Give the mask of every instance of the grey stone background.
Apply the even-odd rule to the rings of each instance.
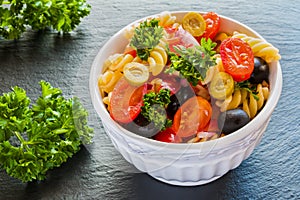
[[[38,97],[40,90],[38,82],[43,79],[62,89],[66,97],[70,97],[75,95],[80,97],[84,105],[90,112],[89,123],[95,130],[95,136],[93,144],[86,146],[77,154],[61,167],[50,171],[46,181],[25,184],[8,176],[4,171],[0,171],[0,199],[97,199],[106,200],[117,199],[246,199],[300,199],[300,155],[299,151],[300,141],[299,121],[300,115],[299,97],[300,73],[299,67],[300,55],[299,9],[300,1],[273,0],[266,1],[254,0],[250,1],[242,0],[164,1],[155,1],[137,0],[127,1],[113,0],[109,1],[97,0],[87,0],[92,7],[91,14],[82,21],[75,31],[68,35],[58,35],[55,31],[36,32],[28,30],[19,41],[5,41],[0,38],[0,93],[8,92],[12,86],[19,85],[28,91],[28,95],[32,98]],[[192,187],[178,187],[165,184],[157,181],[145,174],[139,173],[123,159],[113,147],[109,139],[103,131],[100,120],[93,109],[89,96],[88,82],[90,68],[95,57],[102,46],[113,34],[129,23],[142,17],[161,12],[166,10],[173,11],[179,10],[212,11],[233,18],[253,28],[271,43],[280,49],[282,57],[281,63],[284,81],[281,99],[273,114],[269,125],[259,146],[254,150],[253,154],[238,167],[216,181],[202,186]]]

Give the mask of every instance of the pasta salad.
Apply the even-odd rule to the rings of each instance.
[[[98,87],[111,118],[124,128],[139,135],[163,142],[182,143],[190,143],[201,142],[216,139],[232,133],[245,125],[255,117],[264,106],[269,94],[269,63],[281,59],[278,49],[264,40],[247,35],[236,31],[230,34],[220,31],[220,16],[214,12],[209,12],[202,14],[195,12],[188,12],[180,21],[169,12],[164,12],[156,16],[137,23],[128,28],[124,36],[129,42],[123,51],[110,55],[103,64],[104,72],[99,75]]]

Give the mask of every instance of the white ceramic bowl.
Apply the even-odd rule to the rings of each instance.
[[[215,140],[200,143],[186,144],[188,143],[172,144],[157,141],[140,136],[126,130],[112,120],[102,101],[97,82],[99,76],[103,71],[102,65],[106,58],[113,53],[122,52],[128,41],[124,37],[125,27],[109,39],[99,52],[92,65],[90,76],[90,91],[93,104],[102,121],[105,130],[115,147],[129,163],[133,164],[139,170],[146,173],[159,180],[173,185],[190,186],[205,184],[210,182],[222,176],[230,170],[239,166],[244,159],[248,158],[254,149],[259,143],[268,124],[272,113],[280,97],[282,86],[282,74],[279,62],[274,62],[270,64],[270,95],[264,107],[252,121],[240,129],[229,135]],[[237,31],[253,36],[262,38],[259,34],[250,28],[232,19],[220,15],[221,19],[221,30],[230,33]],[[172,12],[178,20],[182,19],[186,11]],[[128,26],[149,17],[149,16],[134,22]]]

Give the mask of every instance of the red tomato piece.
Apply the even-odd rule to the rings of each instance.
[[[220,27],[220,18],[216,13],[212,12],[208,12],[208,13],[203,14],[203,18],[205,19],[206,23],[206,29],[203,35],[199,37],[203,38],[203,37],[207,39],[210,38],[212,41],[218,32]]]
[[[133,56],[134,57],[138,56],[137,55],[137,51],[136,50],[132,50],[130,51],[125,53],[125,54],[129,54]]]
[[[153,135],[153,139],[164,142],[171,143],[180,143],[181,141],[181,140],[177,135],[176,137],[176,133],[172,128],[168,128],[163,131],[161,131],[154,136]]]
[[[199,96],[194,96],[186,101],[178,110],[174,116],[173,125],[172,127],[179,137],[187,137],[191,136],[195,134],[199,131],[201,131],[206,127],[209,122],[211,118],[212,112],[212,108],[209,102],[205,99]]]
[[[128,123],[134,120],[138,115],[140,113],[143,100],[143,97],[147,90],[147,84],[138,87],[130,85],[125,79],[126,78],[121,78],[116,85],[112,93],[112,95],[110,101],[110,108],[111,106],[110,113],[111,117],[116,121],[122,123]]]
[[[132,47],[131,46],[127,46],[124,51],[124,54],[129,54],[134,57],[138,56],[137,55],[137,53],[136,49],[135,49]]]
[[[238,82],[243,81],[249,79],[254,69],[254,55],[252,50],[249,44],[238,38],[227,38],[221,43],[220,48],[220,52],[223,65],[225,72],[226,72],[232,76],[234,80]]]

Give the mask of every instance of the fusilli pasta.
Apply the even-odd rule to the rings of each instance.
[[[238,33],[240,32],[235,31],[232,37],[239,38],[248,43],[251,47],[255,56],[260,57],[266,61],[266,62],[271,63],[269,62],[280,60],[281,56],[279,54],[279,50],[276,48],[271,44],[259,38],[255,38],[247,35],[243,33]]]
[[[155,76],[159,74],[163,69],[167,62],[168,56],[164,48],[157,46],[150,52],[150,56],[148,58],[149,67],[149,71]]]
[[[219,107],[220,107],[220,111],[223,112],[227,110],[235,109],[239,107],[243,107],[241,108],[247,113],[250,118],[251,119],[255,117],[257,113],[263,106],[269,95],[269,89],[268,87],[264,87],[262,84],[258,84],[256,89],[258,100],[256,100],[252,94],[251,94],[246,90],[242,88],[238,89],[235,89],[234,93],[221,102],[221,100],[217,100],[215,104]]]
[[[220,106],[220,111],[223,112],[227,110],[234,109],[240,106],[247,97],[248,96],[248,92],[244,89],[236,89],[233,94],[229,96],[224,100],[223,101],[219,100],[216,101],[216,104],[219,108]]]
[[[159,25],[163,27],[171,26],[175,23],[176,19],[176,16],[172,16],[170,12],[166,11],[158,15]]]
[[[123,75],[120,71],[115,71],[107,70],[106,72],[100,75],[98,81],[98,86],[99,86],[101,93],[102,91],[102,96],[104,96],[103,92],[108,93],[110,93],[113,89],[117,82]]]
[[[218,56],[216,56],[216,65],[211,67],[207,70],[205,79],[202,81],[200,82],[204,85],[210,83],[216,73],[223,71],[224,71],[223,65],[222,62],[221,58],[218,54]]]
[[[257,90],[258,94],[257,95],[259,99],[257,100],[252,96],[254,95],[249,95],[249,99],[244,100],[243,103],[243,110],[247,113],[250,118],[251,119],[255,117],[258,112],[263,106],[264,102],[266,101],[268,96],[269,90],[267,87],[262,87],[262,84],[258,84],[257,86]]]
[[[104,63],[104,69],[108,69],[112,71],[116,71],[117,70],[122,71],[124,66],[128,63],[132,61],[134,59],[132,55],[128,54],[116,54],[109,56],[109,57]]]
[[[108,95],[103,97],[103,103],[107,105],[107,109],[110,111],[110,100],[112,93],[113,92],[109,92]]]

